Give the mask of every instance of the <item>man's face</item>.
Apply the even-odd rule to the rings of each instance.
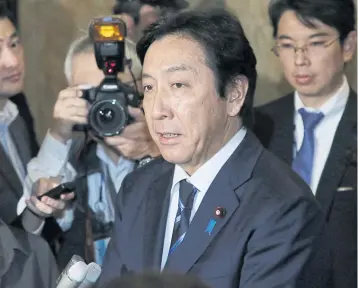
[[[70,86],[74,86],[84,84],[90,85],[94,87],[99,85],[104,78],[104,74],[97,66],[94,53],[92,52],[84,52],[86,53],[81,53],[74,56],[72,60],[72,74]],[[118,73],[118,78],[122,83],[126,83],[130,85],[133,81],[132,77],[128,70],[123,73]]]
[[[9,97],[21,92],[23,90],[24,68],[24,57],[23,48],[19,40],[16,30],[14,26],[9,19],[3,17],[0,21],[0,95],[4,96]]]
[[[283,67],[286,78],[289,82],[302,96],[311,97],[328,96],[333,95],[343,82],[344,64],[352,59],[355,49],[355,45],[350,36],[342,46],[339,40],[339,34],[337,30],[318,21],[314,21],[316,28],[309,28],[301,23],[293,11],[286,11],[282,16],[278,24],[277,43],[282,46],[308,47],[307,52],[300,49],[294,53],[286,53],[280,52],[279,58]]]
[[[219,97],[215,83],[215,76],[211,69],[206,64],[204,51],[198,43],[185,37],[167,36],[154,42],[149,48],[144,59],[142,80],[144,93],[143,107],[149,130],[153,139],[159,147],[161,153],[166,160],[172,163],[178,164],[190,174],[194,172],[220,149],[226,141],[233,122],[238,121],[237,113],[230,115],[231,107],[226,100]]]
[[[145,29],[153,23],[157,21],[159,18],[158,12],[156,8],[150,5],[144,4],[146,5],[142,5],[140,11],[140,26],[143,31]]]

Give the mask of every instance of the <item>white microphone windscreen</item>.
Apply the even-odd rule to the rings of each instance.
[[[87,273],[84,280],[83,280],[81,285],[77,288],[91,288],[95,284],[99,277],[101,273],[101,267],[97,264],[93,262],[87,265]]]

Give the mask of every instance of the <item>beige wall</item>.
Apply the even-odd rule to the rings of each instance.
[[[25,83],[25,91],[35,118],[38,137],[40,142],[51,122],[52,109],[58,92],[66,86],[63,71],[63,62],[69,44],[82,30],[86,30],[89,22],[92,17],[109,13],[114,0],[19,0],[20,28],[25,49],[27,72]],[[268,0],[211,0],[191,0],[192,6],[200,7],[216,5],[221,6],[225,5],[239,17],[258,58],[258,67],[259,76],[256,100],[256,104],[261,104],[276,98],[290,90],[283,78],[278,61],[270,51],[272,44],[271,29],[267,17],[267,6]],[[348,67],[348,73],[350,82],[355,89],[357,85],[357,70],[355,64]]]

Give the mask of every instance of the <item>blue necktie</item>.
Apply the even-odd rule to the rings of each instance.
[[[191,212],[195,196],[197,189],[191,184],[185,180],[180,181],[179,195],[178,208],[177,213],[174,224],[170,250],[169,251],[169,255],[178,247],[183,240],[187,231],[189,227]]]
[[[292,164],[293,170],[302,177],[305,182],[309,185],[311,184],[311,180],[313,164],[314,154],[314,130],[318,123],[323,119],[324,115],[323,113],[311,113],[306,111],[305,109],[301,108],[299,112],[302,118],[304,126],[304,136],[303,141],[301,147],[296,156]]]

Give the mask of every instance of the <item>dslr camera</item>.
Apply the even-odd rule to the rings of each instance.
[[[136,89],[121,82],[117,77],[117,72],[124,72],[127,59],[125,57],[125,46],[126,26],[124,21],[119,18],[113,17],[103,17],[93,19],[89,27],[89,34],[94,44],[94,49],[97,66],[103,71],[105,76],[99,86],[85,89],[82,90],[84,99],[90,103],[90,108],[88,116],[88,125],[76,130],[89,130],[96,136],[100,138],[114,136],[120,134],[125,127],[133,121],[128,112],[128,106],[139,107],[141,102],[141,97]]]

